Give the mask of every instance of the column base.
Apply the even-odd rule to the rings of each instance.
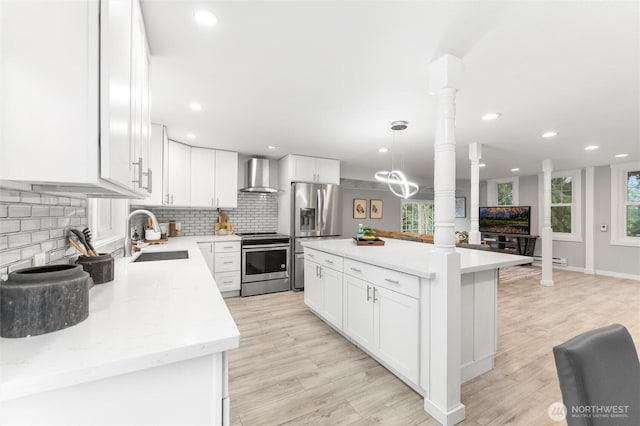
[[[470,231],[469,234],[469,244],[474,244],[478,245],[481,244],[481,233],[478,231]]]
[[[554,286],[554,281],[552,280],[541,280],[540,283],[543,286],[547,286],[549,287]]]
[[[461,422],[465,419],[465,406],[462,404],[460,404],[453,409],[446,412],[425,397],[424,404],[424,410],[430,415],[437,421],[444,426],[452,426]]]

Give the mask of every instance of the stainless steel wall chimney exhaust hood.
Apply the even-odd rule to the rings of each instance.
[[[241,189],[242,192],[267,193],[277,193],[279,190],[270,186],[269,175],[269,159],[253,158],[247,161],[247,187]]]

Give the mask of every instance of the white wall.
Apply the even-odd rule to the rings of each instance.
[[[616,246],[610,245],[611,209],[611,177],[610,166],[595,167],[594,203],[594,242],[595,263],[594,267],[597,273],[608,274],[618,274],[640,278],[640,247]],[[581,269],[585,268],[585,250],[587,242],[585,240],[585,209],[586,190],[585,173],[582,169],[582,199],[581,213],[582,233],[580,242],[558,241],[553,241],[553,257],[566,257],[569,267]],[[539,233],[542,226],[542,219],[540,215],[538,192],[542,190],[539,186],[538,175],[520,177],[520,185],[519,204],[532,206],[531,215],[532,220],[531,233]],[[484,180],[480,185],[480,206],[486,205],[487,195],[487,184]],[[609,231],[605,232],[600,231],[600,224],[607,224]],[[536,246],[536,254],[539,255],[541,251],[541,243],[539,239]]]

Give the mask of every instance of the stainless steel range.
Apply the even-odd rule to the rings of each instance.
[[[239,233],[242,239],[241,246],[242,261],[241,296],[248,296],[289,290],[289,261],[290,237],[272,232],[267,233]]]

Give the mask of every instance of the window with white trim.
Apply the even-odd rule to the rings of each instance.
[[[582,242],[581,223],[582,214],[581,193],[581,170],[571,170],[552,173],[551,186],[551,227],[553,231],[553,240]],[[540,192],[544,192],[542,187]]]
[[[432,235],[435,229],[434,206],[433,201],[407,200],[402,200],[401,205],[402,212],[401,217],[401,230],[404,232],[413,232]]]
[[[101,243],[108,243],[125,237],[125,222],[127,215],[129,205],[128,200],[118,199],[89,199],[87,204],[88,206],[88,217],[89,227],[92,233],[92,238],[95,242],[94,245],[101,245]]]
[[[627,163],[611,166],[611,217],[612,221],[611,226],[611,245],[640,246],[640,162]]]
[[[505,206],[518,205],[519,199],[519,181],[518,177],[510,177],[512,178],[491,179],[487,181],[487,201],[489,206]]]

